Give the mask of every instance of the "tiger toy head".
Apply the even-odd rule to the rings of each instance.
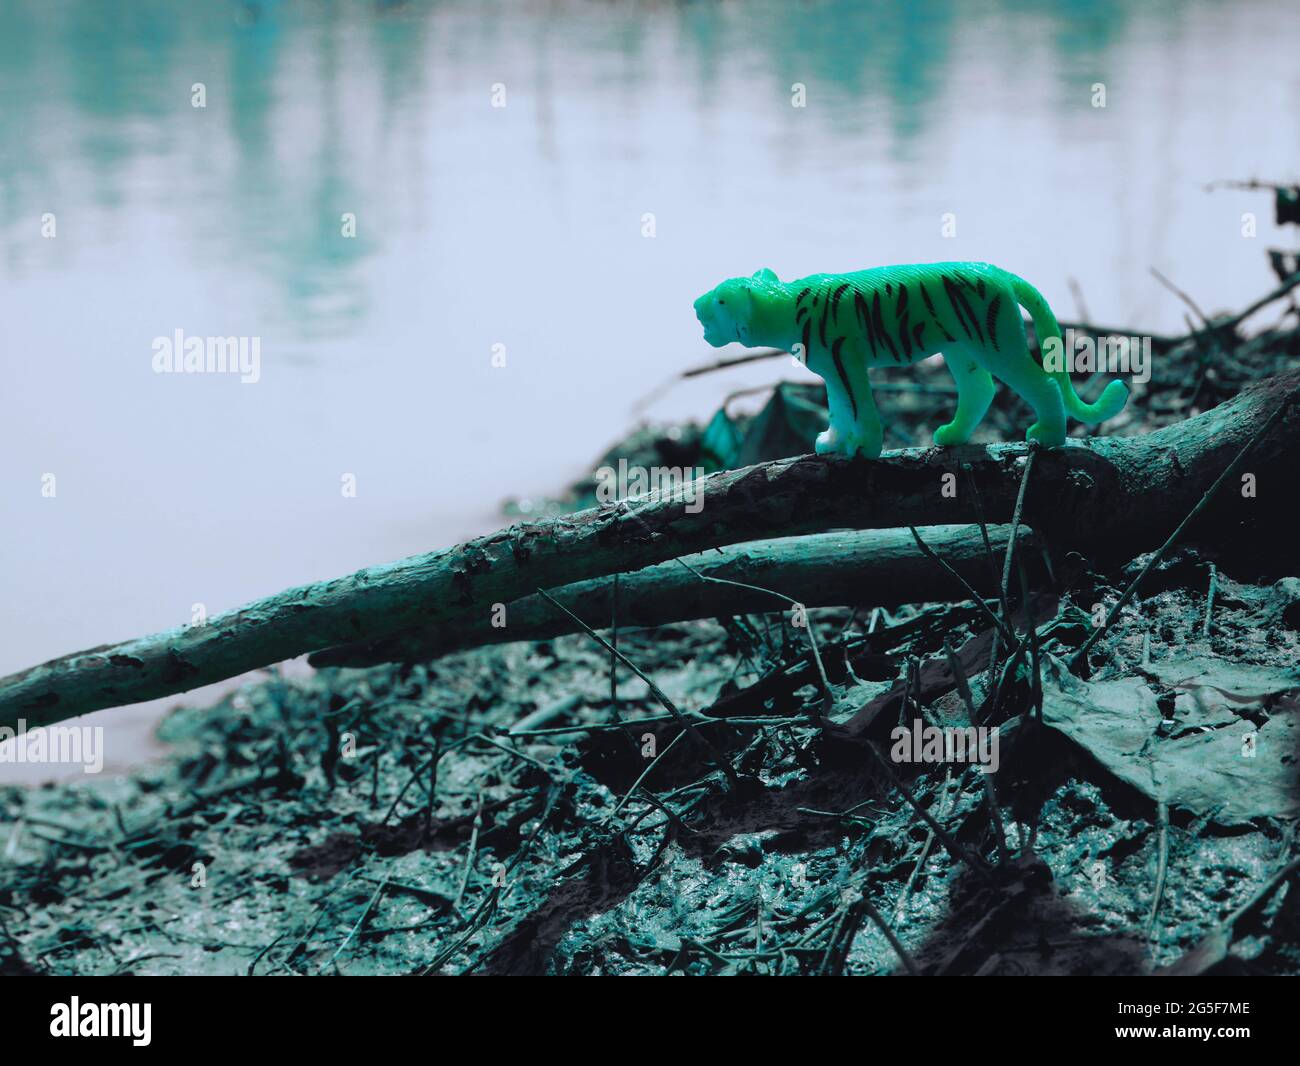
[[[780,346],[790,325],[788,310],[788,293],[773,271],[763,268],[750,277],[739,277],[726,280],[696,300],[693,307],[704,330],[704,340],[712,346],[717,348],[735,341],[747,346],[764,345]]]

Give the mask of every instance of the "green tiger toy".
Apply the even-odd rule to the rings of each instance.
[[[1066,437],[1065,413],[1088,424],[1100,423],[1116,415],[1125,405],[1129,391],[1121,381],[1111,381],[1094,404],[1083,403],[1064,369],[1048,370],[1035,361],[1028,348],[1020,306],[1030,311],[1043,352],[1061,344],[1059,324],[1044,297],[1028,282],[989,263],[949,262],[883,267],[843,274],[818,274],[784,284],[767,268],[750,277],[728,279],[694,302],[709,345],[769,346],[791,351],[826,382],[831,425],[817,437],[816,452],[878,457],[882,448],[882,431],[867,372],[872,367],[909,364],[940,351],[956,383],[957,401],[953,419],[933,432],[936,445],[966,444],[989,408],[996,376],[1031,404],[1037,419],[1026,436],[1048,447],[1062,446]]]

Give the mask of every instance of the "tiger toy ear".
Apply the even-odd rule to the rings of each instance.
[[[779,280],[775,272],[769,268],[762,268],[753,274],[753,279],[765,282],[778,282]]]

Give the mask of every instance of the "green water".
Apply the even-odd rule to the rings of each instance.
[[[1285,3],[601,3],[232,3],[0,0],[0,359],[4,399],[0,435],[0,673],[86,646],[188,622],[197,603],[212,613],[291,585],[438,546],[494,526],[502,497],[560,489],[631,423],[633,403],[678,370],[708,358],[690,302],[723,277],[769,265],[785,276],[929,259],[990,259],[1033,280],[1067,318],[1080,313],[1067,281],[1076,279],[1094,321],[1177,330],[1185,309],[1148,274],[1156,266],[1210,309],[1243,305],[1271,284],[1263,248],[1278,243],[1267,196],[1203,190],[1215,178],[1296,179],[1300,39],[1294,5]],[[176,332],[260,339],[260,379],[153,373],[151,343]],[[705,414],[727,390],[799,371],[767,364],[668,392],[650,415]],[[1259,212],[1259,236],[1241,236],[1244,211]],[[493,85],[505,85],[505,107],[492,107]]]

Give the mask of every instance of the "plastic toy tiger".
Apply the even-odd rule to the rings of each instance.
[[[1029,403],[1037,416],[1026,437],[1052,448],[1065,443],[1067,414],[1090,425],[1110,419],[1124,407],[1129,391],[1121,381],[1110,381],[1095,404],[1084,403],[1075,392],[1066,370],[1046,370],[1030,355],[1019,305],[1029,310],[1044,352],[1053,340],[1059,347],[1061,332],[1050,306],[1034,287],[1017,276],[987,263],[950,262],[883,267],[844,274],[818,274],[784,284],[767,268],[748,278],[729,278],[693,304],[708,343],[716,348],[731,342],[790,350],[826,382],[831,424],[816,440],[816,452],[878,457],[882,448],[882,431],[866,371],[872,367],[909,364],[941,351],[958,389],[954,418],[934,431],[935,444],[965,444],[986,413],[994,395],[993,376],[1010,386]]]

